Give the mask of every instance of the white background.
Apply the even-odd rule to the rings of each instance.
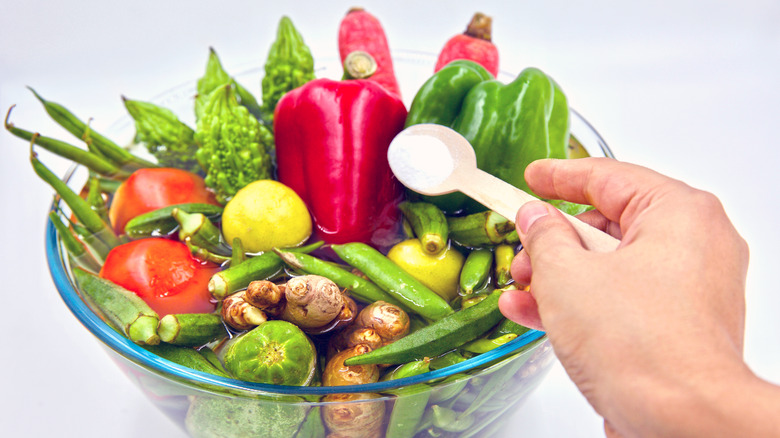
[[[751,246],[745,359],[758,375],[780,384],[780,330],[776,248],[780,247],[776,216],[780,213],[778,140],[780,80],[780,2],[767,0],[722,1],[658,0],[643,3],[601,0],[579,2],[418,1],[365,1],[361,4],[382,20],[393,48],[437,52],[448,37],[460,32],[477,9],[494,17],[494,40],[501,52],[501,69],[516,72],[527,66],[541,67],[561,84],[574,107],[595,125],[620,159],[642,164],[719,195],[731,217]],[[263,63],[280,16],[290,15],[316,57],[336,56],[337,23],[353,2],[331,1],[134,1],[130,2],[2,0],[0,11],[0,111],[17,104],[11,120],[19,126],[71,140],[51,122],[25,86],[33,86],[47,98],[65,104],[77,114],[94,118],[91,126],[100,131],[125,114],[119,95],[146,99],[202,74],[209,46],[216,48],[227,70]],[[73,318],[59,298],[46,268],[43,244],[45,217],[53,192],[36,178],[29,165],[27,145],[4,131],[0,135],[0,219],[2,287],[5,309],[0,320],[3,389],[0,393],[0,436],[76,435],[87,437],[183,436],[182,432],[145,400],[142,395],[116,368],[94,338]],[[601,422],[558,364],[513,420],[512,435],[590,437],[603,435]],[[62,176],[69,164],[42,153],[46,163]]]

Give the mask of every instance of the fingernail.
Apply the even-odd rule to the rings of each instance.
[[[525,234],[533,223],[540,218],[548,215],[549,213],[546,205],[542,202],[538,201],[530,202],[522,206],[518,212],[517,219],[517,224],[521,232]]]

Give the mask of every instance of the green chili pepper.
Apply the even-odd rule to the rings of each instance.
[[[309,48],[304,42],[302,37],[288,17],[283,16],[279,22],[275,41],[271,45],[264,68],[265,74],[262,80],[262,111],[263,119],[270,125],[273,121],[273,114],[277,103],[284,94],[293,89],[301,86],[315,78],[314,69],[314,62]]]
[[[435,356],[443,353],[481,336],[494,326],[501,320],[502,316],[498,306],[498,300],[502,290],[496,289],[488,298],[469,308],[453,313],[394,342],[362,355],[352,357],[345,360],[346,366],[369,364],[394,364],[403,363],[422,358]]]
[[[565,158],[569,136],[569,110],[566,98],[558,85],[542,71],[534,68],[526,68],[510,83],[504,84],[494,78],[479,64],[466,60],[457,60],[450,63],[437,72],[420,88],[411,105],[406,124],[433,123],[449,126],[464,136],[472,145],[476,153],[478,167],[519,188],[529,191],[523,175],[527,163],[542,158]],[[429,200],[448,213],[458,211],[465,208],[467,212],[481,211],[485,208],[459,193]]]
[[[342,260],[361,271],[377,285],[393,296],[405,306],[421,316],[433,320],[438,320],[454,312],[447,301],[405,271],[377,250],[363,243],[354,242],[341,245],[332,245],[331,247]]]
[[[488,249],[475,249],[469,253],[461,270],[459,283],[462,291],[465,295],[470,295],[487,284],[490,275],[490,271],[493,264],[493,253]]]

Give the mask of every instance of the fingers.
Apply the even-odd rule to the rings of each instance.
[[[538,310],[536,301],[530,293],[522,290],[509,290],[502,293],[499,299],[499,308],[505,317],[523,326],[538,330],[544,330]]]
[[[577,248],[584,249],[578,234],[561,212],[551,205],[540,201],[534,201],[523,205],[517,213],[516,224],[519,235],[524,248],[531,260],[533,266],[536,259],[545,254],[554,254],[561,248]]]
[[[626,207],[635,197],[674,180],[643,167],[606,158],[584,158],[573,160],[555,160],[547,159],[534,161],[526,168],[525,177],[530,188],[539,196],[549,199],[562,199],[572,202],[593,205],[610,221],[619,222]]]

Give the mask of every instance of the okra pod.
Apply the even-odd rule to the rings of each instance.
[[[93,171],[101,175],[108,177],[120,179],[125,179],[129,174],[113,163],[99,155],[72,145],[63,141],[21,129],[8,122],[11,110],[9,109],[5,121],[5,127],[9,132],[18,137],[29,142],[33,142],[37,145],[57,155],[84,166]]]
[[[512,261],[515,256],[515,249],[514,245],[506,244],[501,244],[496,246],[494,255],[495,261],[495,279],[497,287],[504,287],[510,284],[512,280],[510,269]]]
[[[208,343],[220,338],[229,335],[222,321],[222,318],[217,314],[207,313],[205,314],[170,314],[166,315],[160,319],[157,331],[161,341],[171,344],[183,346],[200,346]]]
[[[490,338],[486,337],[477,339],[467,343],[461,346],[460,349],[477,354],[483,354],[517,338],[518,335],[512,333],[508,333],[495,338]]]
[[[433,204],[425,202],[407,202],[399,203],[399,208],[413,229],[414,233],[421,242],[423,249],[428,253],[432,255],[438,254],[447,247],[448,239],[448,230],[447,219],[444,214],[438,207]]]
[[[225,375],[229,375],[227,371],[217,355],[211,348],[207,347],[202,347],[198,349],[197,348],[197,352],[216,368],[220,371]]]
[[[50,220],[56,229],[62,243],[68,253],[73,259],[77,265],[91,272],[96,273],[100,271],[101,266],[91,253],[86,249],[84,245],[62,221],[57,213],[53,211],[49,214]]]
[[[188,213],[199,213],[203,214],[210,219],[215,219],[221,217],[223,208],[216,205],[201,203],[186,203],[173,205],[154,210],[135,217],[127,222],[124,231],[128,237],[135,239],[150,237],[166,236],[175,231],[179,225],[172,213],[174,209],[179,209]]]
[[[506,318],[504,318],[496,327],[491,333],[489,337],[492,338],[497,338],[507,334],[513,334],[519,336],[525,333],[531,329],[521,325],[517,323]]]
[[[242,240],[238,237],[234,237],[231,247],[231,257],[230,266],[236,266],[246,260],[245,249],[244,251]]]
[[[486,285],[489,279],[491,268],[493,264],[493,255],[491,250],[487,248],[478,248],[471,251],[468,255],[461,270],[459,283],[462,293],[466,295],[471,295],[474,291],[479,289]]]
[[[36,174],[53,188],[61,198],[70,208],[73,213],[80,222],[86,228],[88,232],[94,235],[106,244],[109,249],[118,245],[120,241],[109,225],[94,211],[92,210],[87,202],[72,190],[50,170],[39,161],[34,151],[31,151],[30,161]],[[100,258],[105,258],[105,254],[99,254]]]
[[[87,184],[88,190],[86,200],[89,205],[101,218],[106,224],[110,223],[108,212],[108,206],[101,190],[99,181],[94,175],[89,178]]]
[[[182,242],[187,241],[192,245],[218,255],[227,256],[232,255],[232,249],[225,243],[220,230],[203,213],[189,213],[182,209],[178,208],[173,208],[171,214],[179,225],[179,238]]]
[[[507,242],[507,238],[515,229],[514,223],[495,212],[491,211],[482,212],[460,217],[450,217],[447,219],[450,238],[460,244],[467,247],[475,247],[492,246]]]
[[[140,168],[151,167],[158,167],[156,164],[135,156],[109,139],[94,131],[85,123],[78,118],[70,111],[60,104],[43,99],[35,90],[29,88],[35,96],[43,105],[46,111],[52,118],[57,123],[78,138],[82,139],[87,144],[91,151],[97,153],[118,166],[128,171],[136,170]]]
[[[354,298],[360,301],[368,304],[378,301],[383,301],[406,308],[396,299],[367,279],[356,275],[349,271],[335,264],[326,262],[308,254],[300,253],[296,253],[274,249],[274,251],[286,264],[295,269],[299,269],[308,274],[318,275],[328,278],[342,288],[347,289]]]
[[[73,274],[81,290],[106,318],[127,337],[132,341],[138,344],[156,345],[161,341],[157,331],[159,320],[158,315],[136,294],[110,281],[77,267],[73,269]]]
[[[248,259],[238,265],[230,267],[212,276],[208,284],[208,288],[213,297],[219,300],[234,292],[247,287],[251,281],[258,280],[267,280],[275,276],[282,271],[284,264],[282,260],[276,253],[269,251]],[[285,251],[308,253],[322,246],[323,242],[320,241],[303,247],[286,248]]]
[[[497,324],[503,317],[498,307],[498,299],[503,290],[497,289],[490,294],[486,299],[473,306],[449,315],[392,343],[362,355],[353,357],[344,361],[347,366],[369,364],[394,364],[403,363],[426,357],[432,357],[446,352],[481,336]]]
[[[216,366],[198,351],[192,348],[167,344],[161,344],[157,345],[148,345],[143,347],[154,354],[172,362],[192,369],[196,371],[207,373],[222,377],[229,378],[228,374]]]
[[[445,299],[441,297],[371,246],[362,243],[354,242],[341,245],[332,245],[331,247],[342,260],[361,271],[378,286],[393,296],[407,308],[420,315],[431,320],[439,320],[448,315],[452,314],[453,310]]]

